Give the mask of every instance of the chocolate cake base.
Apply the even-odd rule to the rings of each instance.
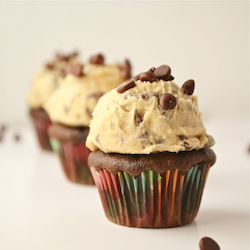
[[[52,150],[49,139],[48,132],[47,133],[48,128],[51,124],[51,121],[46,111],[41,108],[39,109],[32,109],[29,111],[30,117],[31,117],[35,128],[38,141],[41,148],[48,151],[52,151]]]
[[[75,128],[62,125],[58,124],[52,124],[48,131],[50,139],[51,144],[54,152],[59,156],[63,169],[67,179],[75,183],[83,184],[87,184],[94,185],[94,181],[91,173],[89,168],[87,164],[87,160],[90,152],[88,148],[86,147],[85,142],[90,128],[83,127]]]
[[[89,165],[101,198],[106,217],[111,221],[117,224],[130,227],[149,228],[164,228],[181,226],[193,221],[198,213],[203,191],[210,168],[215,161],[215,155],[211,149],[202,149],[201,151],[174,153],[160,153],[148,155],[130,155],[106,154],[100,151],[92,152],[89,157]],[[178,166],[177,162],[182,165]]]

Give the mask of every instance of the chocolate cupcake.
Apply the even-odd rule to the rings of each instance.
[[[193,221],[197,214],[208,173],[216,158],[214,152],[210,148],[214,143],[212,136],[207,135],[197,103],[197,97],[193,95],[194,87],[194,81],[190,80],[184,83],[181,88],[174,83],[169,66],[163,65],[157,68],[153,68],[130,79],[117,88],[104,95],[99,101],[93,113],[93,119],[90,125],[90,130],[87,140],[87,147],[92,151],[89,156],[88,163],[99,191],[106,217],[111,221],[124,226],[148,228],[163,228],[181,226]]]
[[[73,64],[68,66],[65,71],[66,76],[61,85],[52,95],[48,101],[43,105],[53,123],[50,127],[48,131],[53,151],[59,155],[64,171],[68,179],[73,182],[83,184],[94,184],[92,176],[87,163],[87,159],[90,151],[85,145],[86,138],[89,130],[89,126],[94,108],[98,100],[101,96],[126,80],[125,76],[130,77],[130,65],[127,59],[123,65],[115,64],[105,65],[103,56],[100,54],[91,57],[90,62],[84,65],[80,64]]]
[[[67,65],[78,62],[77,54],[78,53],[74,52],[67,55],[57,53],[55,57],[51,61],[46,64],[39,70],[35,74],[33,78],[31,87],[29,90],[27,97],[27,101],[29,108],[29,113],[34,125],[39,143],[42,149],[48,150],[52,150],[47,132],[48,127],[52,124],[46,112],[42,106],[49,98],[53,92],[57,89],[61,81],[64,76],[64,70]]]

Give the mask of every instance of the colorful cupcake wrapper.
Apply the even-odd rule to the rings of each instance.
[[[55,139],[51,138],[50,141],[53,150],[59,157],[65,174],[70,181],[77,183],[94,185],[94,181],[91,173],[89,168],[87,164],[88,154],[89,156],[90,150],[85,146],[85,142],[79,142],[75,144],[71,142],[61,142]]]
[[[141,175],[135,178],[127,173],[121,172],[114,176],[104,169],[97,172],[94,167],[91,167],[91,171],[99,191],[106,217],[111,221],[118,224],[131,227],[154,228],[163,228],[180,226],[193,221],[197,214],[202,196],[203,190],[211,164],[203,163],[194,166],[183,175],[178,169],[168,171],[161,175],[153,171],[148,170],[141,173]]]
[[[33,118],[33,121],[37,136],[39,143],[41,148],[45,150],[52,151],[49,138],[48,133],[47,131],[49,126],[52,124],[49,118],[47,119],[43,119]]]

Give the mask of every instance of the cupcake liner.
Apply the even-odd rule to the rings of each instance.
[[[83,184],[87,184],[94,185],[94,181],[91,173],[89,168],[87,164],[88,154],[89,156],[90,150],[85,146],[85,142],[79,142],[75,144],[72,142],[60,142],[60,141],[53,138],[51,138],[50,141],[53,150],[59,157],[65,174],[68,179],[69,180],[76,183]]]
[[[110,174],[107,170],[103,169],[98,172],[91,166],[91,171],[100,195],[106,216],[109,220],[117,224],[133,227],[148,228],[164,228],[180,226],[193,221],[197,214],[200,204],[205,183],[211,164],[203,162],[194,166],[183,175],[178,169],[170,170],[161,175],[153,171],[148,170],[143,172],[136,178],[125,172],[120,172],[116,175]]]
[[[36,132],[40,147],[45,150],[52,151],[48,134],[47,129],[48,131],[48,128],[52,123],[49,118],[46,119],[32,118],[33,120],[33,122]]]

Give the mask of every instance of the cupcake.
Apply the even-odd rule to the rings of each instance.
[[[90,151],[85,145],[86,138],[88,134],[90,121],[92,117],[92,113],[99,98],[105,93],[116,87],[130,77],[130,65],[127,59],[122,65],[116,63],[108,65],[104,64],[104,57],[100,54],[91,57],[90,62],[84,65],[80,64],[73,64],[68,66],[65,71],[66,75],[59,88],[54,92],[50,98],[44,105],[45,109],[53,123],[50,127],[48,131],[53,151],[58,154],[65,173],[68,179],[73,182],[83,184],[94,184],[92,176],[87,163],[87,159]]]
[[[39,143],[42,149],[48,150],[52,150],[49,141],[47,130],[51,123],[47,113],[45,111],[42,106],[49,98],[53,92],[57,89],[60,84],[61,80],[64,76],[64,70],[66,66],[70,64],[78,61],[77,55],[76,51],[67,55],[57,53],[55,57],[51,61],[44,65],[35,74],[33,78],[31,87],[29,90],[27,97],[27,103],[29,107],[29,113],[34,125]]]
[[[95,183],[98,188],[106,216],[110,221],[125,226],[145,228],[164,228],[182,226],[194,220],[198,211],[208,173],[215,160],[215,154],[210,148],[214,143],[213,137],[207,134],[202,121],[202,115],[198,108],[197,97],[193,95],[194,87],[194,80],[188,80],[180,87],[174,83],[170,67],[165,64],[157,68],[153,68],[132,78],[113,90],[101,97],[94,111],[86,144],[91,151],[88,161]]]

